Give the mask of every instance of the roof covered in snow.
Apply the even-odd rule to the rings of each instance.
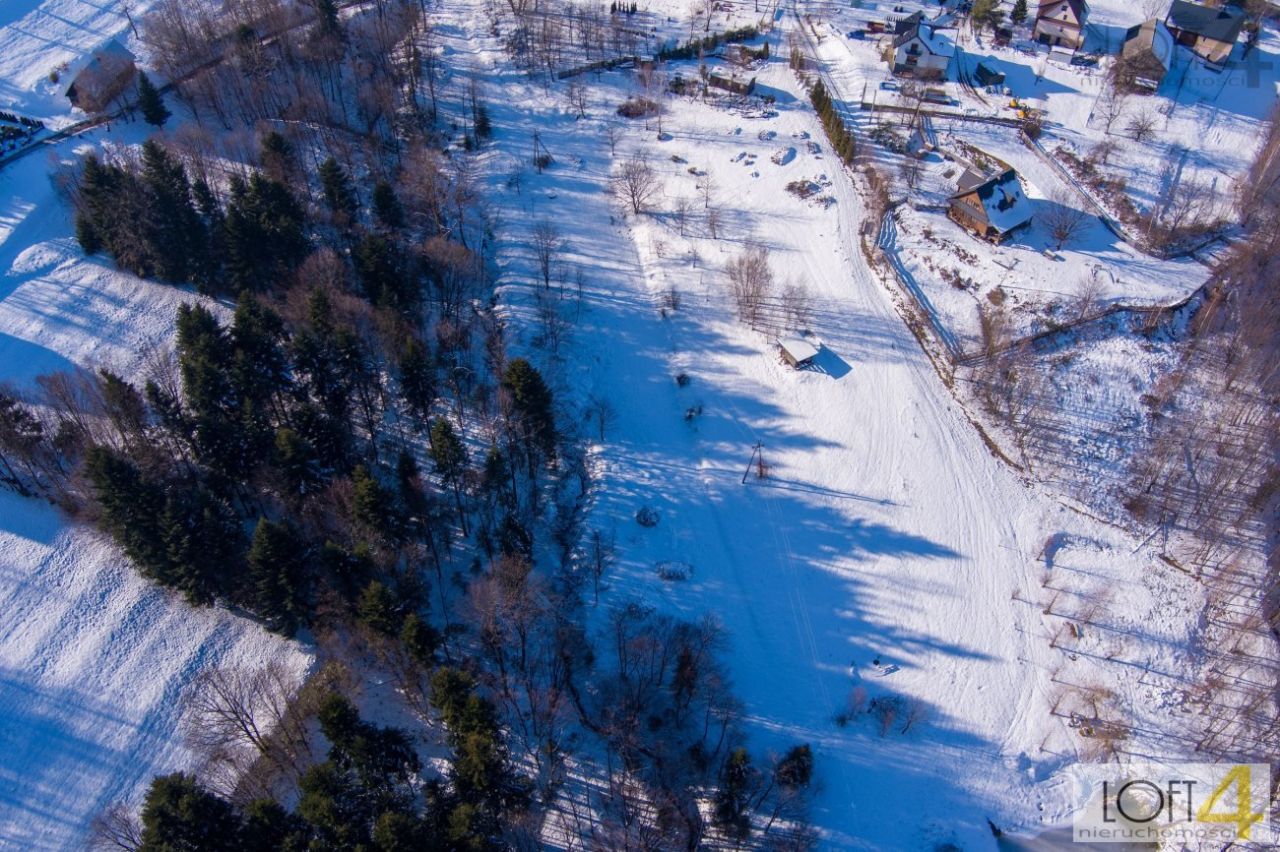
[[[806,340],[799,338],[782,338],[777,341],[781,349],[796,363],[803,363],[815,357],[818,353],[818,349]]]
[[[915,39],[919,39],[925,50],[933,55],[941,57],[953,57],[956,48],[950,38],[939,32],[941,28],[929,21],[917,20],[915,24],[899,33],[894,40],[894,48],[900,47]]]
[[[951,198],[956,199],[976,192],[989,225],[1001,234],[1006,233],[1030,221],[1032,215],[1030,203],[1024,194],[1019,176],[1014,169],[1008,168],[984,179],[968,169],[961,177],[958,190]]]
[[[1166,19],[1169,26],[1175,29],[1190,32],[1203,37],[1226,43],[1234,43],[1237,39],[1245,20],[1244,12],[1236,7],[1224,6],[1219,8],[1204,6],[1184,0],[1174,0]]]

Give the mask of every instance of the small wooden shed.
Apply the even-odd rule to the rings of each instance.
[[[123,93],[133,81],[136,73],[135,56],[117,41],[113,39],[92,53],[88,62],[76,76],[65,94],[72,105],[90,113],[104,112],[111,102]]]
[[[777,341],[783,360],[793,368],[799,369],[809,365],[818,353],[818,349],[806,340],[799,338],[784,338]]]

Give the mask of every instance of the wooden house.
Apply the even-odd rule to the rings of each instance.
[[[895,34],[893,41],[893,53],[891,61],[892,72],[896,74],[909,75],[927,79],[945,79],[948,75],[950,64],[955,54],[955,44],[933,22],[926,20],[917,13],[905,20],[911,23]]]
[[[991,175],[985,175],[967,169],[961,177],[956,192],[949,197],[948,216],[959,224],[979,237],[1000,243],[1016,230],[1029,224],[1032,217],[1031,204],[1025,195],[1017,172],[1012,167],[1008,167]]]

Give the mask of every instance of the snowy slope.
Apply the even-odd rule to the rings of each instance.
[[[190,681],[207,666],[259,666],[274,660],[301,678],[311,666],[311,652],[224,611],[193,609],[141,579],[115,547],[88,529],[71,524],[45,504],[0,491],[0,703],[0,849],[55,850],[83,848],[90,821],[105,806],[119,800],[137,802],[154,774],[194,766],[181,734],[181,700]],[[54,371],[105,366],[132,380],[142,377],[148,353],[170,341],[176,307],[195,295],[118,272],[102,259],[85,259],[73,239],[69,213],[50,181],[57,159],[68,159],[82,145],[141,140],[142,130],[118,125],[113,132],[97,131],[0,169],[0,382],[30,391],[36,376]],[[0,5],[0,105],[64,123],[70,120],[61,90],[42,79],[53,65],[83,54],[128,25],[115,5],[63,0],[36,3],[20,0]]]
[[[115,547],[87,529],[70,526],[50,507],[0,491],[0,687],[0,849],[59,850],[82,848],[89,820],[105,807],[121,800],[136,802],[154,774],[191,767],[195,758],[184,745],[180,729],[183,688],[201,669],[211,666],[254,667],[274,659],[301,678],[310,664],[310,654],[227,612],[193,609],[141,579]]]
[[[528,228],[543,217],[559,223],[568,242],[569,281],[582,271],[586,306],[570,343],[549,365],[562,396],[603,395],[617,408],[618,420],[597,453],[599,489],[590,524],[616,530],[621,554],[605,604],[635,596],[690,618],[710,611],[725,622],[732,638],[731,666],[756,748],[780,749],[799,740],[814,743],[822,784],[816,820],[831,848],[906,849],[951,842],[978,849],[994,844],[985,819],[1026,830],[1066,816],[1051,774],[1088,747],[1060,715],[1055,677],[1105,683],[1123,708],[1153,731],[1173,725],[1174,711],[1145,702],[1140,666],[1066,652],[1055,637],[1076,604],[1046,604],[1044,545],[1054,535],[1082,544],[1057,582],[1097,576],[1127,590],[1116,607],[1128,629],[1107,653],[1169,671],[1184,665],[1199,599],[1194,585],[1161,570],[1126,534],[1067,509],[993,457],[921,352],[855,245],[864,214],[858,197],[831,157],[808,154],[802,133],[827,148],[816,120],[781,61],[760,73],[761,91],[777,97],[775,117],[674,99],[664,119],[665,142],[639,122],[630,124],[618,156],[645,151],[666,178],[655,216],[625,217],[606,191],[611,159],[599,125],[637,84],[625,73],[604,76],[587,120],[580,122],[502,65],[504,58],[467,29],[462,9],[453,49],[472,53],[487,85],[500,140],[492,190],[504,227],[499,247],[505,303],[534,356],[537,324]],[[738,325],[725,292],[723,263],[754,240],[770,247],[776,276],[806,285],[816,300],[809,328],[823,345],[815,370],[797,372],[782,366],[767,337]],[[914,700],[926,715],[902,735],[901,719],[883,739],[865,712],[838,726],[857,686],[871,698],[898,695]],[[672,214],[679,196],[697,199],[691,168],[711,170],[725,217],[723,240],[710,239],[697,203],[685,237]],[[517,195],[504,181],[535,127],[558,164],[541,177],[526,171]],[[787,181],[827,176],[835,204],[824,206],[787,195]],[[761,442],[770,477],[741,482],[756,441]],[[643,505],[657,509],[661,522],[646,530],[633,519]],[[692,567],[688,580],[672,580],[659,566],[674,561]],[[1149,573],[1178,592],[1152,591],[1138,580]],[[776,166],[770,156],[786,146],[804,151]],[[670,288],[680,292],[679,309],[660,311]]]

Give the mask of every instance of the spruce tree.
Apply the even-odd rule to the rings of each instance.
[[[162,581],[169,579],[169,558],[161,523],[165,507],[165,497],[161,488],[144,478],[137,465],[106,447],[92,446],[86,454],[85,469],[101,511],[100,524],[116,541],[144,575]]]
[[[415,338],[410,338],[406,343],[400,357],[398,366],[400,394],[411,414],[422,421],[426,421],[435,398],[435,383],[433,371],[424,345]]]
[[[174,852],[178,850],[201,850],[205,852],[229,852],[240,849],[241,821],[231,805],[201,786],[193,776],[183,773],[154,777],[146,796],[141,813],[142,828],[138,852]]]
[[[277,278],[293,270],[305,255],[308,247],[304,227],[305,221],[302,209],[286,186],[255,172],[247,183],[237,175],[230,179],[230,200],[224,218],[224,249],[227,274],[235,290],[263,290],[275,283]]]
[[[391,495],[369,472],[365,466],[359,464],[353,469],[351,477],[353,489],[352,503],[353,519],[356,523],[377,534],[389,538],[394,538],[397,531],[395,513]]]
[[[462,485],[467,467],[466,449],[450,422],[444,418],[440,418],[433,424],[430,434],[430,452],[437,471],[446,485],[454,492],[457,515],[464,535],[468,534],[466,518],[462,502]]]
[[[183,165],[175,159],[155,140],[148,140],[142,147],[142,180],[148,202],[147,234],[160,278],[176,282],[185,282],[194,277],[193,273],[204,267],[207,245],[207,236],[203,223],[194,206],[189,182]]]
[[[160,92],[153,84],[145,72],[140,72],[138,78],[138,103],[144,119],[147,123],[160,128],[171,117],[171,113],[166,106]]]
[[[260,518],[255,530],[247,558],[249,569],[249,600],[254,610],[266,619],[271,628],[287,635],[292,635],[305,617],[302,589],[305,571],[305,545],[287,524]]]
[[[374,188],[372,196],[372,206],[375,217],[382,226],[389,229],[400,229],[404,223],[404,216],[402,207],[391,185],[385,181],[379,181]]]
[[[90,217],[82,212],[75,215],[75,233],[77,241],[86,255],[95,255],[102,250],[103,246],[102,240],[97,231]]]
[[[550,460],[555,457],[556,435],[551,393],[540,374],[526,359],[516,358],[509,362],[503,376],[502,385],[511,395],[516,412],[524,427],[524,435],[530,445],[526,449],[537,451]],[[533,454],[529,453],[531,471],[533,466]]]
[[[333,212],[345,220],[355,216],[358,204],[350,179],[334,157],[330,156],[319,166],[319,175],[326,203]]]
[[[388,636],[396,636],[398,626],[402,624],[394,594],[385,584],[375,580],[369,583],[361,593],[357,608],[357,616],[360,621],[374,630]]]
[[[1028,7],[1027,0],[1015,0],[1010,16],[1011,20],[1016,24],[1020,24],[1024,22],[1028,15]]]

